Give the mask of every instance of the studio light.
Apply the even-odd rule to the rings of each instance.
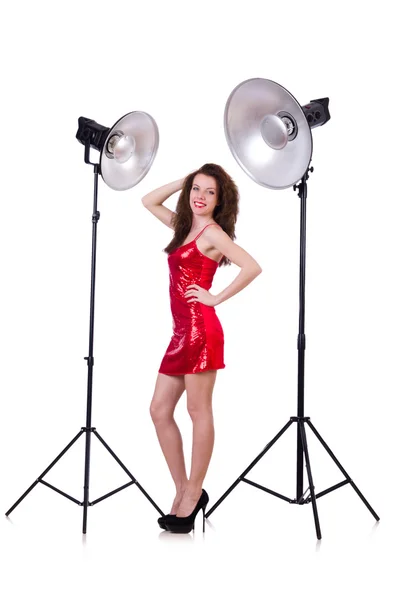
[[[100,152],[100,171],[103,179],[108,186],[115,190],[120,191],[126,190],[138,184],[148,172],[156,155],[159,143],[158,129],[155,121],[148,113],[136,111],[127,114],[120,119],[110,128],[101,125],[92,120],[81,116],[78,120],[78,129],[76,137],[83,145],[87,144]]]
[[[245,81],[236,87],[230,95],[225,107],[224,118],[225,135],[231,152],[242,169],[258,184],[273,189],[285,189],[299,181],[309,166],[312,155],[312,140],[311,129],[327,122],[330,118],[328,107],[328,98],[315,100],[304,106],[300,106],[296,99],[283,87],[272,81],[257,78]]]
[[[306,218],[307,180],[314,167],[309,167],[312,157],[312,140],[311,129],[329,122],[328,98],[322,98],[301,106],[287,90],[275,82],[266,79],[254,78],[243,82],[234,89],[227,100],[224,116],[225,135],[231,152],[242,169],[257,183],[268,188],[279,190],[293,186],[301,200],[300,221],[300,261],[298,357],[298,416],[291,417],[289,421],[266,446],[208,512],[206,518],[210,515],[240,482],[244,482],[292,504],[312,504],[317,539],[322,539],[316,499],[345,485],[350,484],[377,521],[379,518],[313,425],[309,417],[304,417],[304,373],[306,338],[304,329],[305,321]],[[270,449],[293,423],[297,423],[296,498],[290,498],[247,479],[246,475]],[[305,426],[308,425],[344,476],[344,480],[316,494],[310,463]],[[304,458],[306,463],[308,487],[303,490]]]
[[[94,357],[93,353],[96,261],[97,225],[101,214],[97,209],[98,187],[98,175],[100,174],[107,185],[115,190],[127,190],[140,182],[150,169],[157,152],[159,141],[157,125],[151,116],[144,112],[137,111],[129,113],[120,119],[110,129],[82,116],[78,120],[78,130],[75,138],[85,146],[84,161],[94,166],[94,203],[92,219],[91,289],[90,301],[89,342],[88,355],[85,359],[88,367],[86,419],[86,424],[80,431],[7,512],[7,517],[39,482],[83,508],[83,533],[86,533],[88,508],[134,484],[145,496],[163,517],[163,512],[91,424]],[[94,434],[128,476],[129,482],[92,501],[89,498],[91,434]],[[43,479],[46,475],[84,433],[85,437],[84,499],[78,500]],[[90,159],[91,148],[100,152],[100,163],[93,163]]]

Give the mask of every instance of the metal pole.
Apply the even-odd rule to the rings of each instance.
[[[305,280],[306,258],[306,206],[308,170],[303,177],[298,187],[298,195],[301,200],[300,223],[300,266],[299,289],[299,330],[297,346],[298,348],[298,408],[297,412],[298,418],[304,418],[304,378],[305,356],[306,339],[305,338]],[[303,496],[303,478],[304,472],[303,449],[301,434],[298,425],[297,432],[297,465],[296,488],[296,496],[297,502]]]
[[[94,321],[95,299],[96,254],[97,234],[97,224],[101,214],[97,210],[98,184],[99,164],[94,164],[94,197],[92,221],[92,244],[91,267],[91,283],[90,306],[89,346],[89,350],[88,357],[85,357],[88,368],[87,395],[86,429],[85,462],[84,486],[83,515],[83,533],[86,533],[89,498],[90,453],[91,443],[91,428],[92,406],[92,391],[94,358],[93,354],[94,338]]]

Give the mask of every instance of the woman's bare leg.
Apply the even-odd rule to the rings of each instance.
[[[202,492],[202,485],[211,459],[214,443],[214,428],[212,408],[212,395],[216,377],[217,370],[212,370],[201,373],[185,375],[185,383],[187,395],[187,406],[193,425],[193,434],[192,455],[190,476],[181,502],[177,512],[177,516],[182,517],[188,516],[193,510]]]
[[[184,458],[182,437],[173,416],[176,405],[185,389],[185,385],[184,376],[172,376],[158,373],[158,375],[152,400],[150,407],[150,413],[155,426],[158,439],[172,477],[176,487],[176,494],[170,512],[175,515],[185,491],[188,482]]]

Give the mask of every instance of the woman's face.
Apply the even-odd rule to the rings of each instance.
[[[206,216],[211,218],[213,212],[218,200],[218,195],[217,182],[214,177],[205,175],[200,173],[195,176],[190,193],[190,205],[192,212],[198,216]]]

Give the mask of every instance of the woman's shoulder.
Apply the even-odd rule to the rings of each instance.
[[[203,232],[203,237],[204,237],[210,241],[213,239],[217,239],[224,238],[225,236],[229,237],[220,224],[219,224],[215,222],[208,225],[207,225]]]
[[[223,231],[223,230],[222,226],[219,223],[215,222],[211,222],[213,223],[209,223],[206,227],[205,230],[209,227],[213,225],[217,226],[219,228]]]

